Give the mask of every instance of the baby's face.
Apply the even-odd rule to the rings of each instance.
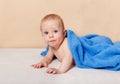
[[[57,48],[55,47],[59,47],[59,46],[64,39],[64,31],[62,27],[58,21],[54,20],[50,20],[46,21],[41,24],[42,30],[41,29],[43,37],[45,41],[49,46],[53,47]]]

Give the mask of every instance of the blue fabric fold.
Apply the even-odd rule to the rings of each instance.
[[[112,42],[111,39],[105,36],[101,36],[96,34],[90,34],[85,36],[81,36],[81,37],[76,35],[72,30],[67,30],[67,35],[68,45],[74,60],[77,67],[82,68],[87,68],[104,69],[117,71],[120,70],[120,42]],[[45,56],[46,55],[49,48],[48,47],[47,45],[47,50],[42,52],[41,55]]]

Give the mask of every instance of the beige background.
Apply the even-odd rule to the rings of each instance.
[[[93,33],[95,33],[108,36],[109,37],[114,41],[116,41],[120,40],[120,0],[0,0],[0,48],[12,48],[16,47],[20,48],[24,47],[31,48],[35,47],[36,48],[44,47],[46,45],[45,44],[41,36],[40,30],[39,29],[39,25],[41,18],[47,14],[51,13],[55,13],[60,15],[63,19],[65,24],[66,29],[68,28],[73,30],[79,35],[83,35]]]

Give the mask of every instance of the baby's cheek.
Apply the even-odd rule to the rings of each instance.
[[[47,37],[46,39],[45,37],[44,40],[47,44],[48,40]]]
[[[60,39],[64,36],[60,35],[55,36],[59,39]]]

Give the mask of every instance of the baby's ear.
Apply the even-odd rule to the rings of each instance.
[[[66,30],[64,30],[64,37],[66,37]]]

